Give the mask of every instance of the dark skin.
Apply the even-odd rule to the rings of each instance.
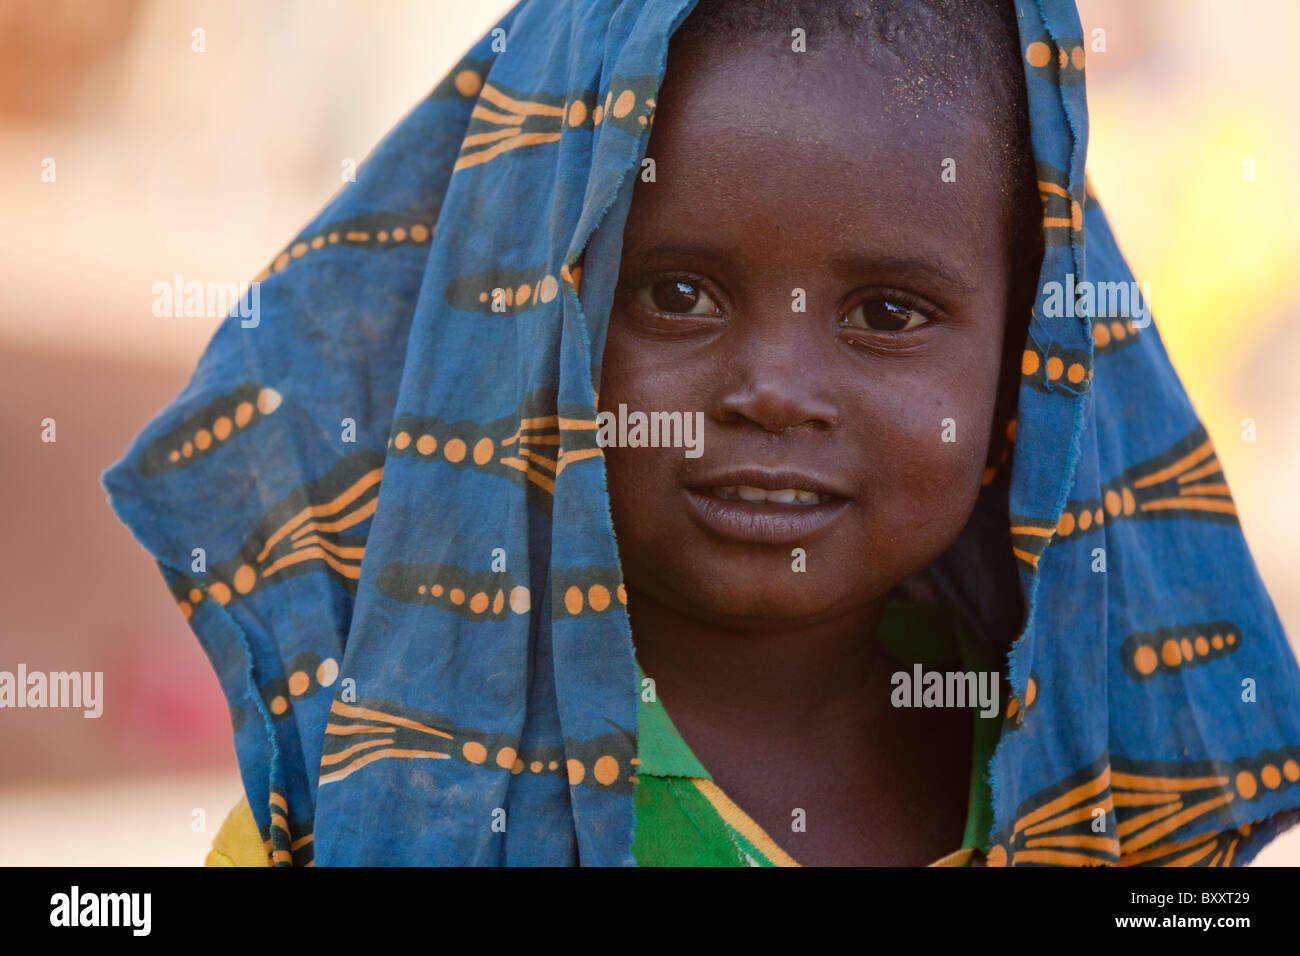
[[[803,54],[675,37],[648,152],[657,162],[657,183],[638,182],[625,232],[619,287],[604,353],[600,408],[704,412],[704,457],[687,459],[680,448],[607,448],[607,473],[637,656],[685,740],[724,791],[799,862],[812,865],[925,865],[961,846],[969,795],[971,711],[892,707],[890,675],[899,669],[875,640],[886,591],[938,558],[957,537],[974,507],[989,453],[1008,301],[1009,215],[986,119],[973,102],[890,110],[888,69],[837,41]],[[836,492],[834,518],[796,542],[737,540],[701,523],[686,489],[734,465],[812,474]],[[943,158],[956,158],[960,185],[940,181]],[[806,551],[806,572],[792,571],[793,548]],[[791,310],[795,288],[806,290],[806,312]],[[955,422],[956,442],[942,441],[943,419]],[[806,831],[791,830],[796,808],[806,813]]]

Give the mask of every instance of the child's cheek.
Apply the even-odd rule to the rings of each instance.
[[[955,538],[968,519],[980,489],[986,463],[994,399],[992,382],[987,383],[977,374],[970,376],[953,375],[939,384],[933,379],[904,391],[900,401],[890,404],[890,412],[879,428],[875,453],[881,456],[882,468],[873,469],[876,482],[885,484],[876,500],[887,505],[888,513],[877,517],[899,531],[909,529],[918,534],[916,545],[936,558]]]

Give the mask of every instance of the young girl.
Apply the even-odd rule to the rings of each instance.
[[[223,828],[210,861],[288,864],[1242,864],[1295,816],[1300,802],[1300,673],[1246,547],[1215,451],[1178,382],[1084,175],[1087,132],[1081,30],[1071,2],[738,3],[730,0],[525,0],[376,149],[358,175],[260,276],[258,321],[233,316],[216,335],[191,384],[104,477],[116,510],[154,555],[223,681],[247,796]]]

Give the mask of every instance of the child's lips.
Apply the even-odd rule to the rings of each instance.
[[[814,495],[820,499],[851,498],[851,493],[847,486],[833,479],[824,478],[807,470],[789,467],[779,468],[751,465],[737,465],[714,471],[705,475],[689,475],[689,481],[684,483],[689,490],[712,493],[719,497],[752,501],[770,500],[779,503],[799,503],[802,495],[803,503],[813,503],[809,496]]]
[[[817,500],[789,501],[778,500],[787,496],[768,491],[762,500],[746,500],[739,492],[735,498],[724,497],[716,492],[727,490],[728,486],[715,486],[710,488],[688,488],[684,489],[694,517],[704,528],[723,537],[747,542],[773,544],[797,543],[808,539],[838,519],[848,507],[851,499],[804,490],[805,498],[810,494]],[[747,493],[753,498],[759,489],[749,485]]]

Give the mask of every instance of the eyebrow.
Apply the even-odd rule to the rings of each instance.
[[[833,256],[826,260],[828,267],[839,275],[901,274],[941,286],[949,294],[960,297],[972,295],[977,291],[976,287],[965,279],[956,265],[945,260],[910,255],[886,256],[853,253]],[[706,244],[668,242],[649,244],[643,249],[634,246],[624,249],[622,258],[625,263],[631,258],[647,260],[664,259],[681,260],[697,263],[715,263],[727,258],[714,245]]]
[[[845,274],[883,272],[913,276],[921,280],[942,285],[951,293],[958,296],[973,295],[977,290],[976,286],[966,281],[961,271],[955,264],[943,259],[934,259],[921,256],[873,256],[846,255],[830,258],[829,265],[837,272]]]

